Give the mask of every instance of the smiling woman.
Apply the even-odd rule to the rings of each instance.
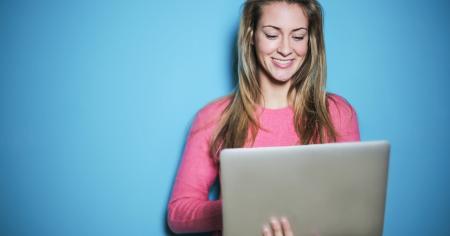
[[[168,209],[168,223],[172,230],[178,233],[215,231],[219,235],[222,228],[222,200],[208,201],[208,191],[218,176],[220,169],[219,152],[225,148],[280,146],[334,142],[356,141],[360,139],[356,112],[346,100],[339,96],[325,92],[326,67],[322,26],[322,12],[320,4],[315,0],[247,0],[244,5],[238,36],[238,83],[235,91],[230,95],[212,102],[198,112],[187,140],[181,164],[177,175]],[[261,226],[261,235],[293,235],[288,219],[282,216],[276,216],[267,220],[269,224]]]
[[[279,106],[264,93],[264,104],[252,94],[263,96],[256,70],[262,68],[255,55],[254,37],[243,38],[257,32],[256,23],[272,4],[285,3],[292,7],[299,4],[308,20],[307,30],[308,52],[300,68],[292,79],[292,88],[302,81],[305,92],[323,75],[306,64],[318,67],[326,64],[314,62],[320,60],[320,20],[314,2],[222,0],[170,1],[85,0],[79,1],[4,1],[0,2],[0,220],[0,235],[29,236],[170,235],[167,222],[178,232],[205,232],[221,230],[221,202],[207,200],[208,185],[218,176],[219,164],[210,161],[211,141],[220,127],[226,127],[218,140],[231,146],[244,135],[237,126],[247,119],[246,129],[252,130],[244,105],[253,110],[260,125],[253,146],[291,145],[306,137],[297,133],[293,115],[297,105]],[[450,146],[448,142],[450,111],[448,93],[450,86],[450,13],[450,0],[363,1],[359,0],[333,1],[320,1],[326,13],[325,28],[328,70],[327,89],[345,96],[357,110],[363,140],[388,139],[392,145],[384,236],[450,235]],[[239,10],[242,14],[239,75],[240,81],[234,94],[200,109],[188,140],[184,140],[186,129],[195,111],[208,100],[229,92],[232,83],[231,58]],[[327,111],[337,134],[342,132],[350,108],[340,96],[328,94],[329,107]],[[235,106],[229,108],[228,123],[220,123],[224,108],[236,98]],[[313,76],[316,80],[296,80],[304,67],[303,74]],[[165,216],[169,194],[172,188],[168,222]],[[317,109],[307,109],[311,116],[318,115]],[[173,187],[178,164],[182,158],[176,183]],[[339,134],[336,141],[352,137]],[[271,85],[281,84],[268,76]],[[248,132],[250,147],[252,135]],[[335,113],[338,106],[343,112]]]

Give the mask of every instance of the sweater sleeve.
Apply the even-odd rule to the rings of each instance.
[[[171,198],[168,205],[168,224],[171,230],[176,233],[188,233],[217,231],[222,229],[222,204],[221,200],[217,200],[213,201],[208,199],[209,192],[210,188],[218,176],[219,168],[210,156],[209,151],[209,141],[216,122],[212,122],[212,113],[205,108],[198,112],[188,136],[181,162],[175,181]]]
[[[360,141],[360,135],[357,115],[355,110],[348,101],[344,99],[344,98],[334,94],[328,95],[328,103],[330,116],[337,134],[336,141],[339,142],[349,142]]]

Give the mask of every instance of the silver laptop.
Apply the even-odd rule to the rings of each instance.
[[[227,236],[252,235],[261,235],[262,224],[267,223],[271,216],[285,216],[289,219],[295,234],[304,236],[315,235],[325,236],[330,235],[368,235],[382,236],[384,217],[387,175],[390,147],[389,143],[385,141],[373,141],[371,142],[360,142],[325,144],[283,147],[226,149],[221,152],[221,188],[223,203],[223,235]]]

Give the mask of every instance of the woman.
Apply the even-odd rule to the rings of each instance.
[[[247,0],[244,5],[239,31],[238,46],[238,84],[234,93],[209,104],[199,111],[193,124],[186,145],[181,165],[176,179],[168,209],[168,222],[171,229],[177,233],[220,231],[222,226],[221,209],[221,200],[212,201],[208,200],[208,191],[218,176],[220,164],[219,153],[224,148],[278,146],[333,142],[355,141],[359,140],[359,132],[355,110],[341,97],[334,94],[327,94],[325,90],[326,66],[322,25],[322,11],[319,3],[315,0]],[[262,227],[262,235],[293,235],[286,218],[274,218]]]

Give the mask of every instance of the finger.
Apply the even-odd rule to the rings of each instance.
[[[265,236],[272,236],[272,231],[268,225],[266,224],[264,224],[262,228],[262,235]]]
[[[284,236],[293,236],[293,233],[290,223],[286,217],[282,217],[281,220],[281,224],[284,234]]]
[[[280,223],[278,219],[276,218],[272,218],[270,221],[271,226],[274,234],[274,236],[283,236],[282,228]]]

